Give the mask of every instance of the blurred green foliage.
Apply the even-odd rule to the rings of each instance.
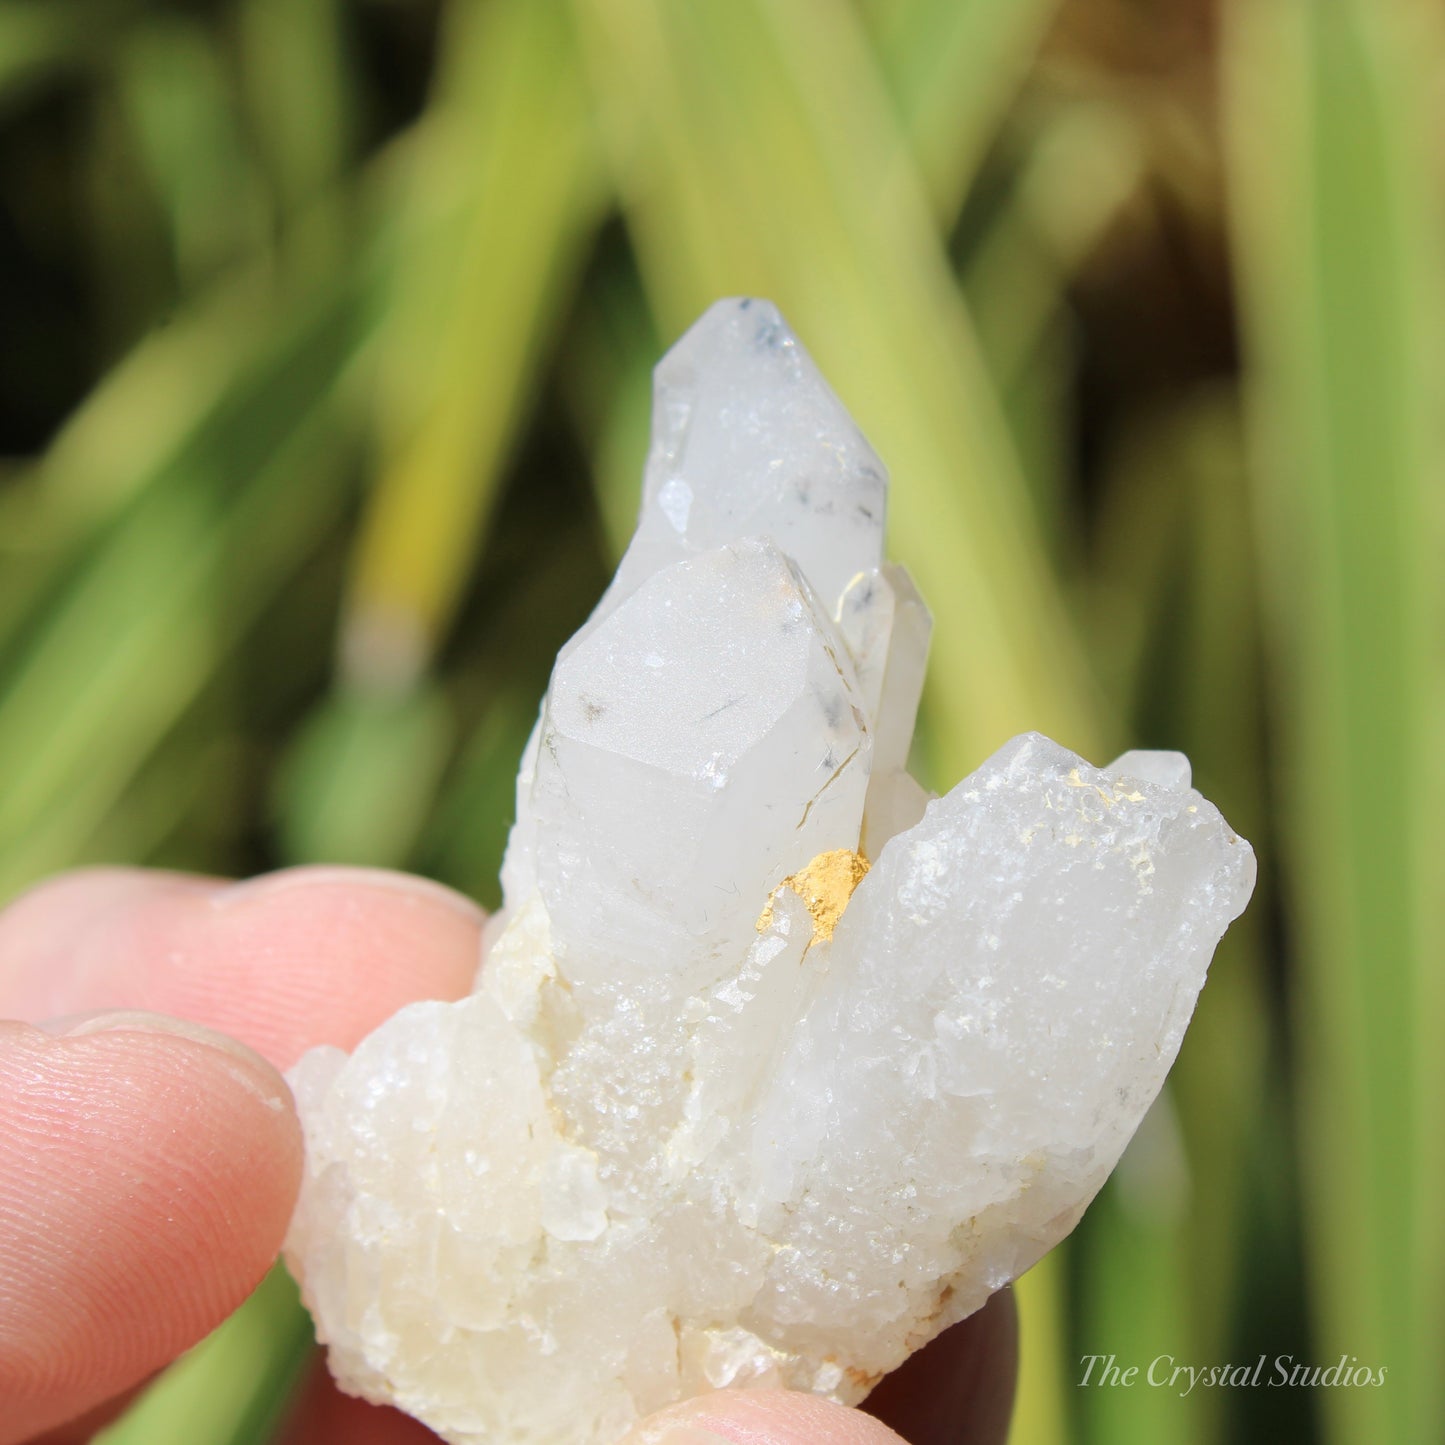
[[[1442,849],[1441,473],[1445,335],[1438,81],[1445,65],[1440,16],[1426,0],[1066,0],[0,0],[0,897],[60,867],[104,858],[234,874],[319,858],[417,868],[494,904],[515,766],[554,651],[589,610],[628,534],[646,442],[649,369],[665,345],[718,294],[761,293],[779,302],[894,472],[891,551],[914,571],[937,616],[918,766],[946,787],[1015,731],[1038,727],[1100,760],[1134,744],[1187,748],[1199,783],[1260,850],[1261,890],[1220,951],[1170,1088],[1073,1241],[1026,1280],[1018,1442],[1445,1439],[1445,1092]],[[278,1276],[112,1431],[114,1441],[256,1442],[274,1429],[305,1341],[294,1296]],[[1076,1385],[1083,1353],[1210,1364],[1278,1356],[1389,1367],[1381,1389],[1098,1391]]]

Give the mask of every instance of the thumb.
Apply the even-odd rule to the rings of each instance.
[[[154,1372],[221,1322],[256,1285],[279,1251],[298,1187],[301,1158],[300,1132],[286,1084],[269,1064],[227,1037],[157,1014],[107,1013],[42,1029],[0,1022],[0,1396],[8,1405],[0,1424],[0,1445],[10,1445],[93,1408]]]

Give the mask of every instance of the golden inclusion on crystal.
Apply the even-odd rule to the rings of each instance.
[[[770,926],[773,915],[772,900],[781,888],[789,888],[801,898],[813,921],[813,941],[830,940],[853,892],[869,870],[869,863],[861,853],[845,848],[827,850],[815,856],[802,870],[787,877],[774,890],[756,923],[757,932],[763,932]]]

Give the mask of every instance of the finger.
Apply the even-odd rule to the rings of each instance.
[[[1016,1302],[1011,1288],[996,1292],[980,1311],[948,1329],[881,1381],[862,1406],[915,1445],[1002,1445],[1007,1438],[1017,1374],[1018,1334]]]
[[[899,1435],[872,1416],[797,1390],[720,1390],[652,1415],[626,1436],[626,1445],[905,1445]]]
[[[59,1038],[19,1023],[0,1023],[0,1401],[0,1445],[20,1440],[73,1418],[145,1378],[219,1324],[257,1284],[279,1251],[300,1181],[300,1130],[284,1083],[269,1064],[232,1041],[174,1020],[132,1014],[95,1017]]]
[[[439,1437],[413,1418],[394,1409],[371,1404],[340,1392],[319,1356],[298,1404],[280,1435],[281,1445],[438,1445]]]
[[[67,874],[27,894],[0,915],[0,1014],[34,1021],[94,1009],[139,1008],[185,1018],[241,1040],[283,1069],[307,1047],[326,1042],[348,1049],[404,1004],[422,998],[456,998],[467,992],[478,966],[482,912],[462,896],[426,880],[380,870],[298,867],[239,884],[122,868]]]
[[[149,1386],[152,1379],[148,1378],[93,1409],[89,1409],[51,1430],[47,1429],[40,1435],[27,1438],[26,1445],[88,1445],[98,1433],[125,1411]]]

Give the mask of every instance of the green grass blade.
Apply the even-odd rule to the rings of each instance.
[[[625,274],[601,276],[581,299],[571,334],[562,350],[562,383],[591,466],[594,489],[612,561],[621,560],[637,522],[641,480],[649,442],[653,368],[661,352],[640,288],[629,268]]]
[[[356,119],[340,0],[246,0],[240,9],[241,71],[251,121],[283,215],[305,206],[342,177],[352,156]]]
[[[1027,130],[1028,144],[1004,195],[983,221],[961,262],[961,281],[985,364],[1001,402],[1039,527],[1055,560],[1070,559],[1066,572],[1071,582],[1080,569],[1078,557],[1069,558],[1081,522],[1070,484],[1074,461],[1069,400],[1077,362],[1077,341],[1069,293],[1111,223],[1138,188],[1143,174],[1143,155],[1132,127],[1116,112],[1101,104],[1072,103],[1047,112]]]
[[[1076,1412],[1071,1397],[1074,1370],[1067,1337],[1068,1293],[1065,1280],[1068,1249],[1055,1249],[1014,1284],[1019,1316],[1019,1370],[1009,1437],[1011,1445],[1054,1445],[1077,1438],[1072,1423]]]
[[[1145,156],[1129,122],[1105,105],[1076,103],[1064,107],[1037,128],[1004,203],[967,257],[962,278],[982,347],[1000,387],[1007,386],[1027,362],[1067,301],[1067,288],[1143,178]]]
[[[500,907],[499,872],[515,810],[517,765],[537,715],[538,697],[495,682],[489,687],[488,708],[466,743],[448,787],[437,798],[421,853],[423,871],[481,902],[488,910]]]
[[[1445,1060],[1435,1035],[1445,1011],[1445,932],[1437,870],[1444,847],[1440,739],[1445,733],[1438,623],[1445,610],[1439,559],[1440,418],[1445,397],[1445,315],[1438,272],[1445,241],[1432,139],[1443,49],[1434,10],[1402,0],[1340,0],[1326,7],[1295,0],[1243,0],[1231,9],[1229,119],[1236,230],[1254,388],[1261,564],[1271,616],[1290,908],[1298,940],[1299,1097],[1317,1353],[1390,1370],[1386,1388],[1328,1390],[1319,1403],[1332,1440],[1436,1440],[1445,1433],[1438,1345],[1445,1328]]]
[[[1096,654],[1114,692],[1131,699],[1131,744],[1184,749],[1191,758],[1196,784],[1266,858],[1272,855],[1259,750],[1258,630],[1245,479],[1235,398],[1225,391],[1204,394],[1133,429],[1131,442],[1107,468],[1090,575],[1107,621],[1095,629]],[[1270,1096],[1265,1066],[1270,1039],[1265,969],[1269,871],[1248,910],[1221,943],[1169,1084],[1174,1140],[1147,1124],[1081,1227],[1080,1349],[1115,1351],[1125,1364],[1146,1364],[1165,1350],[1179,1361],[1236,1361],[1246,1242],[1260,1235],[1246,1196],[1246,1164],[1256,1156],[1288,1179],[1285,1158],[1261,1146],[1260,1099]],[[1102,1441],[1219,1439],[1230,1399],[1219,1390],[1194,1390],[1187,1395],[1147,1388],[1081,1391],[1087,1438]],[[1149,1163],[1173,1153],[1178,1164],[1161,1170]]]
[[[254,753],[237,720],[234,694],[222,688],[203,696],[149,757],[70,862],[74,865],[128,863],[223,876],[236,870],[238,850],[235,843],[254,815]]]
[[[13,638],[60,574],[151,484],[180,466],[183,448],[206,416],[218,414],[226,398],[244,386],[245,373],[265,347],[287,345],[287,331],[268,335],[273,319],[265,290],[252,275],[219,288],[178,316],[170,326],[143,339],[131,353],[116,364],[57,435],[44,456],[0,494],[0,650]]]
[[[1115,1354],[1119,1369],[1137,1368],[1139,1374],[1131,1385],[1100,1385],[1097,1363],[1089,1386],[1077,1389],[1085,1441],[1111,1445],[1164,1441],[1179,1445],[1207,1440],[1209,1391],[1182,1398],[1174,1389],[1150,1387],[1144,1373],[1158,1356],[1166,1352],[1182,1363],[1202,1360],[1187,1311],[1187,1210],[1191,1182],[1172,1096],[1167,1088],[1155,1102],[1108,1183],[1080,1225],[1081,1314],[1077,1335],[1080,1347],[1074,1383],[1083,1380],[1086,1355]]]
[[[275,415],[294,415],[281,377],[293,365],[308,373],[306,355],[321,330],[354,311],[359,337],[374,328],[375,297],[396,254],[395,194],[411,173],[415,148],[399,141],[380,154],[352,184],[351,208],[364,228],[347,261],[302,290],[294,282],[308,248],[304,234],[298,247],[285,237],[277,254],[218,281],[141,339],[116,362],[60,429],[42,457],[22,468],[0,493],[0,657],[25,628],[33,628],[60,580],[121,516],[154,487],[180,485],[218,449],[223,433],[236,438],[227,474],[235,477],[246,459],[264,455]],[[297,231],[312,230],[310,213],[298,217]],[[326,211],[331,202],[324,196],[312,210]]]
[[[139,154],[168,227],[170,248],[182,294],[187,294],[267,244],[271,225],[270,204],[228,79],[225,54],[209,28],[196,19],[160,14],[129,31],[118,53],[118,69],[124,109]]]
[[[214,674],[216,661],[282,578],[306,556],[322,527],[333,523],[342,501],[345,451],[338,443],[339,385],[359,343],[344,289],[317,310],[300,348],[287,348],[200,425],[176,459],[170,485],[154,485],[86,564],[10,676],[0,699],[0,753],[9,767],[0,796],[0,897],[8,896],[37,876],[70,863],[159,742]]]
[[[349,675],[367,684],[391,685],[419,674],[459,602],[518,427],[535,397],[539,367],[604,199],[568,17],[560,0],[502,0],[485,8],[453,7],[442,89],[423,136],[385,346],[379,428],[382,461],[361,536],[343,633],[343,655]]]
[[[1277,854],[1263,757],[1259,602],[1251,537],[1240,521],[1248,515],[1249,484],[1236,394],[1200,395],[1161,439],[1156,476],[1176,478],[1185,504],[1185,584],[1174,635],[1175,658],[1164,701],[1140,699],[1140,718],[1163,717],[1163,734],[1145,741],[1184,749],[1192,760],[1195,782],[1266,859]],[[1191,1179],[1190,1206],[1179,1255],[1185,1261],[1194,1338],[1200,1360],[1232,1359],[1246,1265],[1244,1248],[1251,1231],[1245,1171],[1250,1158],[1263,1155],[1279,1190],[1291,1187],[1289,1156],[1264,1150],[1260,1099],[1281,1105],[1269,1067],[1272,1033],[1267,965],[1276,876],[1266,867],[1249,909],[1221,942],[1172,1080],[1183,1129]],[[1214,1394],[1200,1406],[1216,1426],[1221,1423],[1227,1403]]]
[[[141,9],[144,0],[0,0],[0,115],[7,107],[20,103],[39,86],[59,75],[86,67],[102,56],[124,22]]]
[[[396,868],[407,866],[430,809],[453,743],[454,719],[446,698],[436,688],[420,687],[396,698],[340,689],[312,714],[293,740],[276,788],[282,853],[291,863],[320,862]]]
[[[905,135],[935,212],[946,227],[956,218],[1004,110],[1020,86],[1058,6],[1058,0],[892,0],[880,3],[870,5],[879,62],[897,99]]]

